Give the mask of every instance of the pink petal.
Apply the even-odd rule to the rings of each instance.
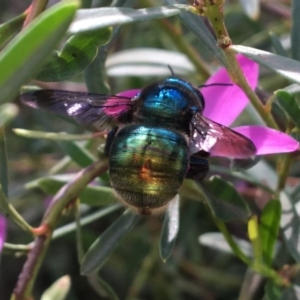
[[[204,116],[218,123],[228,126],[237,118],[248,103],[248,98],[240,88],[236,85],[230,86],[221,86],[205,87],[201,89],[203,95],[205,100],[205,105]],[[256,63],[241,55],[238,55],[237,58],[252,89],[253,89],[257,86],[259,67]],[[225,68],[221,68],[219,71],[209,78],[205,85],[216,83],[232,83]]]
[[[292,138],[291,136],[270,128],[261,126],[244,126],[240,127],[234,128],[234,130],[242,134],[252,140],[255,145],[257,149],[257,155],[261,155],[278,153],[282,153],[293,152],[299,149],[299,142]]]
[[[2,215],[0,215],[0,253],[2,249],[6,238],[6,220],[4,216]]]

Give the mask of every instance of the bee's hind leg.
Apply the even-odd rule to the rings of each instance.
[[[191,156],[190,159],[189,168],[187,172],[185,177],[189,179],[192,179],[198,181],[202,181],[206,176],[209,170],[209,163],[208,159],[209,157],[209,153],[204,151],[199,151]]]

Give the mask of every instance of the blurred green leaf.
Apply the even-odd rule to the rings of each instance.
[[[107,228],[105,232],[94,242],[87,252],[83,260],[81,267],[81,274],[86,275],[94,272],[102,266],[105,262],[111,253],[118,245],[124,237],[134,226],[141,217],[140,215],[133,214],[132,212],[127,210],[111,225]]]
[[[182,11],[187,11],[191,9],[191,5],[174,5],[168,6],[155,7],[143,9],[133,9],[125,7],[108,7],[88,9],[79,9],[74,20],[68,30],[70,34],[74,34],[82,32],[92,31],[107,27],[121,25],[134,22],[141,21],[151,20],[153,19],[170,17],[178,14]]]
[[[62,1],[48,9],[32,22],[10,42],[0,54],[0,85],[0,103],[7,101],[12,97],[17,94],[22,84],[33,76],[39,66],[48,55],[62,37],[71,22],[76,10],[79,6],[79,0]]]
[[[95,161],[96,161],[96,158],[86,149],[84,147],[82,143],[75,142],[69,141],[62,141],[58,143],[62,148],[64,152],[70,156],[74,162],[75,162],[81,167],[86,167],[88,166]]]
[[[299,32],[300,25],[300,21],[299,17],[300,13],[300,1],[295,0],[293,1],[292,2],[292,20],[291,39],[291,50],[292,58],[296,60],[300,61],[300,30]]]
[[[200,236],[199,238],[199,242],[200,244],[211,248],[219,251],[231,254],[235,254],[222,234],[218,232],[208,232],[210,233],[205,233]],[[236,237],[232,237],[238,246],[245,255],[252,258],[253,254],[251,244],[247,241]]]
[[[38,131],[28,130],[20,128],[16,128],[12,130],[18,135],[23,137],[30,138],[44,139],[58,141],[71,141],[88,140],[94,138],[94,134],[71,134],[63,132],[55,133],[57,132],[52,132]],[[1,110],[0,112],[0,119],[1,117]]]
[[[16,117],[19,111],[18,107],[15,104],[7,103],[6,104],[0,105],[0,127],[7,125],[10,122]]]
[[[293,202],[289,195],[285,192],[280,192],[280,201],[282,209],[281,219],[280,222],[280,226],[282,231],[282,235],[286,246],[290,253],[297,262],[300,262],[300,218]]]
[[[179,195],[176,195],[175,199],[172,200],[168,205],[168,207],[165,213],[161,232],[160,245],[160,255],[162,259],[164,262],[168,259],[171,254],[176,241],[176,239],[179,229],[179,219],[180,215],[179,206]]]
[[[288,115],[294,124],[299,128],[300,128],[300,117],[299,119],[300,113],[300,108],[295,98],[295,97],[285,90],[278,90],[274,92],[274,93],[279,104],[285,111]]]
[[[95,58],[98,51],[98,47],[109,42],[112,32],[111,28],[103,28],[103,29],[96,31],[77,34],[71,37],[65,44],[60,52],[56,51],[52,52],[51,56],[47,58],[47,60],[42,66],[40,71],[35,77],[35,79],[43,81],[63,81],[74,77],[80,74]]]
[[[84,203],[93,206],[107,205],[113,202],[115,198],[114,199],[113,189],[109,187],[100,186],[94,185],[89,185],[84,188],[82,192],[80,192],[79,196],[81,203]],[[37,188],[41,189],[46,193],[51,195],[55,195],[60,189],[64,185],[74,178],[74,174],[68,174],[64,175],[55,175],[47,177],[43,177],[28,183],[24,186],[28,189]]]
[[[295,60],[268,52],[249,47],[238,45],[232,45],[230,48],[239,53],[243,54],[263,66],[274,71],[279,74],[286,78],[295,82],[300,83],[300,79],[299,75],[300,71],[300,62]]]
[[[271,40],[272,44],[275,50],[276,54],[281,55],[279,56],[287,57],[287,54],[280,41],[277,37],[273,32],[271,32],[269,33]]]
[[[87,225],[104,217],[113,212],[121,208],[121,204],[117,204],[111,205],[101,209],[86,216],[81,218],[80,221],[80,225],[83,226]],[[52,239],[60,238],[61,237],[67,234],[76,230],[77,224],[73,222],[66,225],[60,227],[53,232]]]
[[[239,194],[236,190],[233,185],[223,180],[217,176],[213,176],[205,186],[205,192],[208,204],[212,211],[215,217],[223,221],[227,221],[239,219],[248,219],[249,213],[248,208],[243,198]]]
[[[274,252],[274,247],[276,243],[280,224],[281,210],[281,206],[280,201],[276,200],[270,200],[264,207],[261,214],[259,228],[259,234],[261,239],[263,260],[267,266],[271,266]]]
[[[277,284],[270,280],[266,283],[265,288],[265,292],[264,299],[262,300],[278,300],[282,299],[282,290]]]
[[[71,286],[71,281],[70,276],[66,275],[60,278],[56,281],[45,291],[41,297],[41,300],[62,300],[66,299],[66,298]]]
[[[32,233],[31,229],[33,229],[31,227],[23,218],[14,208],[9,202],[2,188],[2,186],[0,186],[0,212],[2,212],[6,217],[10,217],[11,220],[21,228],[26,231],[30,233]]]
[[[26,17],[26,13],[24,13],[19,16],[7,22],[0,25],[0,47],[2,46],[12,38],[17,32],[21,30],[23,23]]]
[[[244,10],[244,11],[248,17],[254,20],[256,20],[259,18],[260,12],[260,4],[259,0],[240,0],[240,2]]]
[[[0,127],[0,183],[3,191],[6,196],[8,196],[8,175],[7,156],[7,149],[6,138],[5,129],[4,127]]]
[[[111,76],[151,76],[149,75],[158,76],[170,76],[170,71],[167,67],[169,64],[176,75],[186,75],[195,71],[194,67],[190,60],[182,53],[153,48],[135,48],[133,49],[125,50],[111,54],[109,56],[106,62],[107,73]]]

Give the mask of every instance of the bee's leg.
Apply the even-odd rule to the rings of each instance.
[[[110,130],[107,136],[106,142],[104,150],[105,155],[108,156],[109,154],[112,143],[118,129],[118,127],[114,127],[111,131]]]
[[[190,159],[189,168],[187,172],[185,177],[189,179],[192,179],[198,181],[202,181],[206,176],[209,170],[209,160],[208,162],[209,153],[204,151],[199,151],[191,156]]]

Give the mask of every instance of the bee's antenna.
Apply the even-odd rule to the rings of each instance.
[[[231,86],[234,84],[230,83],[211,83],[213,84],[203,85],[198,86],[198,88],[208,87],[215,86]]]
[[[174,71],[170,65],[167,65],[168,69],[169,69],[172,76],[175,76],[175,72]]]

